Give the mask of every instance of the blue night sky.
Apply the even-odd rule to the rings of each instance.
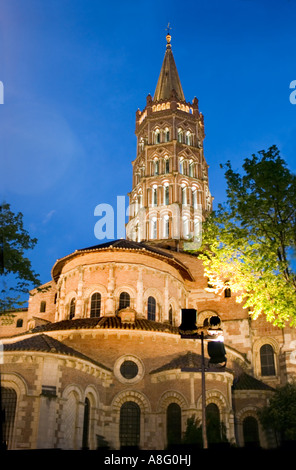
[[[36,248],[28,254],[43,283],[50,280],[52,266],[56,260],[80,248],[104,242],[94,238],[94,227],[98,218],[93,215],[97,204],[106,203],[116,206],[116,197],[127,195],[132,185],[132,161],[136,157],[135,111],[145,107],[147,93],[154,93],[165,51],[167,22],[172,24],[172,48],[186,99],[190,102],[196,96],[205,119],[205,156],[209,166],[210,189],[215,198],[214,205],[225,200],[225,183],[220,164],[230,160],[234,168],[240,170],[243,159],[276,143],[291,170],[296,170],[296,106],[290,102],[290,83],[296,79],[296,2],[292,0],[157,1],[44,0],[0,0],[0,79],[4,85],[4,104],[0,106],[1,199],[11,204],[13,212],[23,212],[25,228],[39,240]]]

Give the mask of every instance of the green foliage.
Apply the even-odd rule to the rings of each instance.
[[[292,440],[296,440],[296,382],[285,384],[287,385],[277,388],[268,405],[261,409],[258,413],[259,418],[263,427],[266,429],[273,429],[276,433],[280,435],[282,441]]]
[[[22,213],[13,213],[10,209],[10,204],[4,203],[0,208],[0,260],[1,286],[0,313],[8,315],[6,311],[14,308],[21,307],[25,302],[21,300],[21,294],[28,294],[30,286],[40,285],[40,281],[37,274],[33,271],[30,260],[25,255],[26,251],[34,248],[38,239],[32,238],[24,228]]]
[[[287,322],[296,326],[296,279],[293,263],[296,241],[296,177],[288,169],[277,148],[273,146],[267,151],[261,151],[250,159],[246,158],[243,165],[244,175],[234,172],[229,161],[224,167],[227,186],[227,201],[225,205],[219,204],[217,210],[210,215],[204,224],[203,233],[203,252],[200,256],[203,260],[206,274],[217,292],[222,292],[228,285],[237,297],[237,301],[243,303],[254,319],[264,313],[267,320],[280,327],[285,326]]]
[[[202,448],[203,444],[202,437],[202,428],[200,422],[194,415],[187,419],[187,424],[185,432],[182,440],[182,444],[187,445],[195,445],[200,448]]]

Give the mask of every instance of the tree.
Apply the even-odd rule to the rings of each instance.
[[[188,445],[195,446],[198,448],[202,448],[203,446],[202,435],[202,428],[201,424],[197,418],[193,415],[191,417],[187,419],[187,424],[185,432],[182,441],[183,446],[184,445]]]
[[[209,216],[204,224],[203,237],[203,252],[201,256],[209,282],[219,293],[228,286],[237,297],[237,302],[243,302],[245,308],[249,308],[251,316],[255,319],[261,314],[265,314],[267,320],[282,328],[288,321],[292,325],[296,325],[296,285],[295,266],[293,269],[293,254],[295,259],[296,233],[296,177],[289,171],[276,146],[271,146],[267,152],[263,150],[244,160],[243,168],[244,172],[243,176],[233,170],[229,161],[224,166],[227,185],[227,201]]]
[[[26,302],[21,299],[21,294],[28,294],[30,285],[39,286],[40,282],[39,278],[32,268],[30,260],[25,255],[25,251],[33,249],[37,242],[37,238],[31,238],[28,232],[24,229],[23,220],[23,214],[19,212],[16,214],[11,211],[9,204],[5,203],[0,206],[0,269],[2,284],[1,288],[0,311],[0,315],[6,314],[9,309],[20,307]]]
[[[281,442],[296,440],[296,383],[292,382],[276,389],[267,406],[258,411],[258,416],[262,425],[266,430],[271,429],[280,437]]]

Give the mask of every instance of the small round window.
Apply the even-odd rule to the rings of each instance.
[[[139,382],[143,378],[145,373],[144,366],[142,362],[138,357],[131,355],[122,356],[115,361],[114,368],[114,373],[116,378],[122,383],[129,384],[133,384]]]
[[[126,379],[132,379],[136,377],[138,373],[138,365],[133,361],[127,360],[123,362],[120,367],[120,372],[122,376]]]

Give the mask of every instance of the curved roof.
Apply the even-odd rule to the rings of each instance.
[[[151,331],[166,332],[174,334],[179,334],[178,328],[171,325],[144,319],[137,319],[132,323],[122,323],[120,317],[110,316],[104,316],[102,317],[65,320],[59,322],[42,325],[36,327],[29,332],[33,333],[50,332],[50,331],[86,329],[121,329],[134,330]]]
[[[158,258],[166,262],[177,269],[185,279],[193,281],[194,279],[188,268],[180,261],[173,256],[173,255],[162,250],[140,242],[135,242],[124,239],[120,239],[80,249],[56,261],[52,269],[52,277],[57,282],[63,268],[67,262],[75,257],[91,252],[112,251],[112,252],[119,251],[135,251],[139,253]]]
[[[4,352],[27,351],[36,351],[48,353],[62,354],[63,355],[74,357],[85,360],[94,364],[106,370],[106,371],[110,371],[110,369],[98,362],[81,353],[57,340],[51,337],[44,334],[38,334],[13,343],[5,344],[4,347]]]

